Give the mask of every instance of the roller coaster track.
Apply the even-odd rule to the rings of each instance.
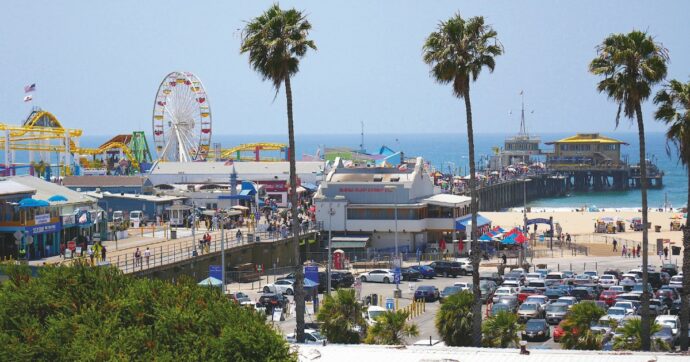
[[[248,144],[243,144],[236,146],[232,148],[226,149],[221,150],[221,159],[229,159],[236,158],[237,154],[241,152],[247,152],[266,151],[284,151],[287,149],[287,145],[279,143],[252,143]]]

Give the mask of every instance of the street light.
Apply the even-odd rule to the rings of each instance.
[[[329,208],[328,212],[329,216],[329,223],[328,246],[328,254],[327,277],[327,292],[329,296],[331,292],[331,280],[332,258],[332,217],[335,213],[332,207],[332,200],[329,200]]]
[[[401,297],[401,292],[399,286],[399,281],[400,277],[399,272],[400,272],[401,262],[398,249],[398,211],[397,196],[396,191],[398,187],[390,185],[383,187],[388,191],[394,192],[393,198],[394,200],[394,209],[395,229],[394,238],[395,244],[394,265],[396,273],[396,289],[394,293],[396,297]]]
[[[527,198],[526,183],[532,181],[532,180],[528,178],[524,179],[523,180],[523,214],[524,232],[526,233],[528,232],[527,228],[527,224],[528,218],[527,220],[526,198]],[[523,242],[520,252],[520,261],[518,267],[521,267],[522,264],[524,264],[524,246],[525,244]]]

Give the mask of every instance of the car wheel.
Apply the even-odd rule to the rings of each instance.
[[[287,289],[286,292],[287,295],[293,295],[294,293],[292,289]]]
[[[361,276],[360,279],[361,282],[366,282],[367,280],[365,276]]]
[[[383,279],[383,283],[387,283],[386,284],[390,283],[390,281],[388,277],[384,277]]]
[[[270,293],[270,288],[267,286],[266,285],[263,289],[263,292],[266,293]]]

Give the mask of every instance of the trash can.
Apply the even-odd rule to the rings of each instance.
[[[176,239],[177,237],[177,230],[170,230],[170,238],[172,239]]]
[[[654,228],[655,228],[655,232],[657,232],[657,233],[661,231],[661,226],[659,225],[655,225]]]
[[[376,294],[371,294],[371,305],[376,306],[378,305],[378,295]]]

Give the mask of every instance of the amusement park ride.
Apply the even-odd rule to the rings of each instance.
[[[119,175],[146,172],[154,160],[149,149],[144,131],[136,131],[130,134],[116,136],[96,148],[79,147],[79,139],[82,135],[82,130],[65,128],[52,113],[35,107],[21,125],[17,126],[0,123],[0,168],[0,176],[17,174],[18,170],[27,169],[29,173],[49,179],[55,171],[59,175],[84,174],[93,171],[105,173],[118,170]],[[152,122],[153,140],[157,155],[157,162],[193,162],[210,160],[223,161],[227,160],[242,161],[281,161],[287,159],[288,151],[285,144],[273,143],[258,143],[244,144],[228,149],[210,150],[212,127],[210,106],[208,96],[200,79],[192,73],[175,71],[165,76],[158,88],[154,102]],[[278,151],[280,156],[271,158],[261,156],[262,151]],[[28,152],[28,156],[20,157],[17,152]]]

